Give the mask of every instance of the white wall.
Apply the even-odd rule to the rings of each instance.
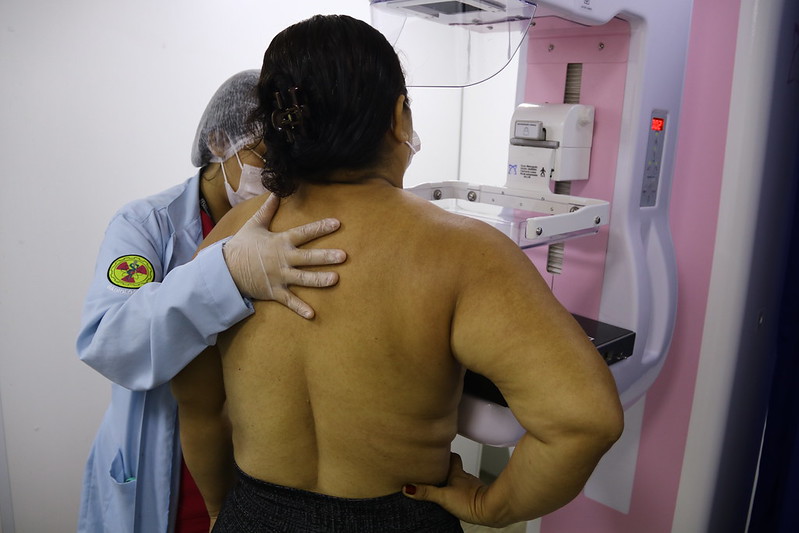
[[[166,188],[194,174],[189,155],[196,124],[209,98],[221,82],[240,69],[259,68],[262,54],[272,36],[287,25],[318,12],[346,13],[370,21],[368,0],[307,0],[283,3],[272,0],[188,0],[121,2],[94,0],[3,0],[0,4],[0,134],[2,189],[0,196],[0,247],[3,256],[0,280],[0,409],[0,528],[4,532],[61,532],[75,529],[83,464],[110,394],[106,380],[78,361],[74,347],[82,301],[92,273],[97,250],[110,215],[125,202]],[[426,146],[414,163],[409,180],[422,181],[418,176],[442,176],[453,180],[456,163],[451,150],[443,157],[436,157],[436,145],[443,146],[435,128],[458,120],[422,115],[456,99],[436,96],[415,106],[415,124]]]

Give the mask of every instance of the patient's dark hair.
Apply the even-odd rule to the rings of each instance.
[[[274,38],[266,51],[258,85],[259,106],[253,118],[262,124],[266,144],[264,186],[279,196],[285,197],[293,193],[301,182],[324,182],[325,173],[337,169],[364,169],[379,162],[381,145],[391,124],[394,106],[398,97],[407,94],[403,72],[396,53],[381,33],[366,23],[344,15],[317,16],[288,27]]]

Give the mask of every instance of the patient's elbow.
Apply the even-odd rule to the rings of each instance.
[[[602,433],[600,438],[603,440],[606,446],[605,451],[611,447],[614,443],[618,441],[622,434],[624,429],[624,419],[623,412],[620,407],[617,413],[608,419]]]
[[[549,437],[551,442],[571,443],[578,446],[589,457],[594,457],[598,460],[620,437],[624,428],[624,413],[617,396],[595,397],[590,401],[575,401],[560,411],[558,418],[551,421]],[[546,436],[541,440],[550,440]]]
[[[603,454],[620,438],[624,429],[624,414],[620,402],[610,402],[610,404],[594,410],[590,417],[584,420],[586,423],[584,429],[585,433],[594,444],[599,452]]]

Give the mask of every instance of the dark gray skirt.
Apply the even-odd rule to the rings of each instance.
[[[339,498],[273,484],[256,479],[239,470],[238,482],[228,495],[213,529],[213,533],[381,533],[395,532],[416,533],[463,533],[459,520],[437,504],[412,500],[400,492],[376,498],[362,499]]]

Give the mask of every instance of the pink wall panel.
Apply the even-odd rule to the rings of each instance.
[[[525,95],[525,103],[563,103],[567,63],[583,63],[580,102],[595,106],[594,140],[588,181],[573,181],[571,194],[611,201],[613,192],[626,74],[626,60],[628,56],[629,28],[625,22],[617,20],[601,28],[591,28],[587,36],[584,27],[553,17],[538,19],[530,38]],[[566,243],[567,253],[562,274],[552,276],[546,273],[546,247],[529,250],[528,254],[543,275],[551,282],[555,295],[570,311],[594,319],[598,317],[609,229],[605,225],[598,235],[573,240]]]

